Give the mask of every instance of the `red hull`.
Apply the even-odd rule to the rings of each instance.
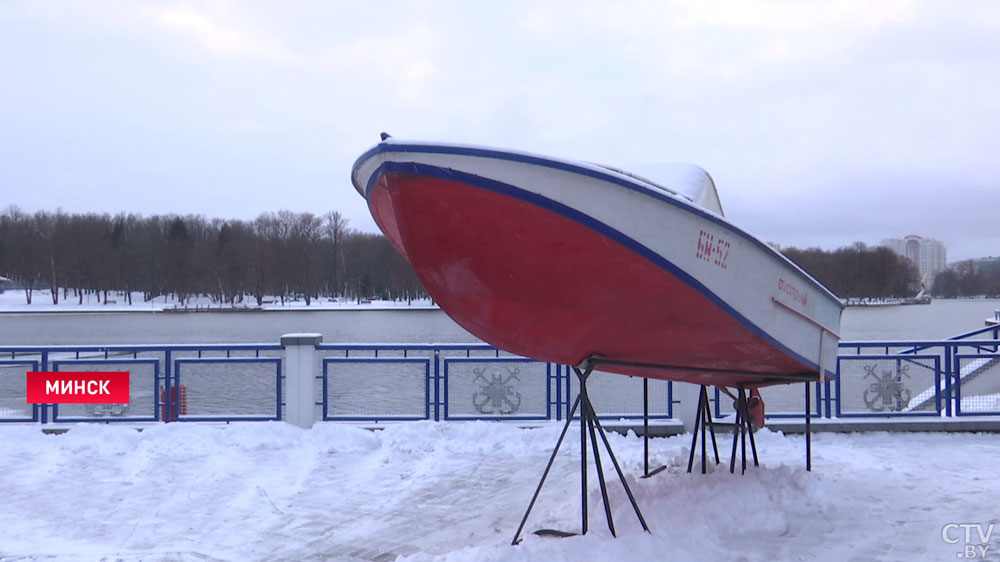
[[[410,262],[427,290],[444,311],[472,334],[503,350],[540,360],[575,365],[595,353],[609,360],[681,367],[692,371],[668,371],[621,367],[605,369],[627,374],[716,385],[757,384],[771,379],[770,375],[800,375],[810,370],[748,328],[704,295],[656,264],[605,235],[553,211],[514,197],[460,182],[389,171],[380,176],[368,195],[370,208],[381,229]],[[697,370],[732,371],[750,374],[708,374]]]

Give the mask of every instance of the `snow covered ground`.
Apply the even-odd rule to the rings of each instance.
[[[148,426],[141,433],[125,426],[79,425],[63,435],[43,435],[37,426],[0,426],[0,561],[182,561],[403,560],[407,561],[594,560],[954,560],[966,550],[964,527],[946,526],[969,524],[973,546],[981,544],[975,529],[1000,522],[996,464],[1000,454],[1000,438],[986,434],[822,434],[814,436],[814,473],[803,469],[804,438],[762,431],[757,434],[763,466],[740,477],[719,469],[707,475],[684,473],[689,436],[652,440],[652,462],[670,466],[656,477],[642,480],[642,442],[637,437],[610,436],[652,532],[643,534],[618,483],[610,484],[619,539],[609,537],[595,480],[590,490],[590,534],[557,540],[530,535],[516,548],[509,544],[561,427],[555,423],[529,430],[505,423],[416,422],[391,425],[376,433],[352,425],[325,423],[306,431],[284,423],[216,425],[174,424]],[[546,528],[579,529],[578,435],[574,426],[528,524],[528,529]],[[1000,524],[986,542],[988,560],[1000,556]]]
[[[147,312],[178,308],[197,309],[206,309],[233,308],[233,305],[216,303],[206,296],[191,297],[182,307],[174,296],[161,296],[147,302],[143,300],[143,294],[139,292],[132,292],[132,303],[130,306],[122,293],[110,293],[108,303],[104,303],[96,294],[85,295],[82,301],[71,293],[67,299],[63,299],[60,293],[60,303],[53,306],[49,290],[34,290],[31,304],[27,305],[24,290],[8,290],[0,294],[0,312],[100,312],[123,311]],[[259,308],[263,310],[366,310],[388,308],[438,308],[428,299],[419,299],[411,302],[376,300],[359,304],[353,300],[333,300],[325,298],[315,299],[307,306],[304,300],[286,300],[283,305],[277,297],[268,297],[260,307],[256,307],[256,302],[252,297],[241,302],[235,308]]]

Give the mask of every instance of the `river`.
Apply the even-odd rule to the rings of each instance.
[[[325,343],[467,343],[479,341],[436,309],[397,309],[367,310],[163,313],[141,312],[85,313],[0,313],[0,345],[86,345],[220,343],[277,343],[283,333],[320,332]],[[841,329],[843,340],[876,339],[940,339],[980,328],[1000,305],[1000,300],[941,300],[928,305],[857,307],[845,309]],[[424,416],[430,397],[425,395],[425,367],[418,363],[383,364],[375,373],[367,363],[342,363],[333,368],[336,382],[329,389],[329,415],[353,417]],[[187,392],[188,416],[212,416],[275,415],[275,365],[267,363],[239,364],[186,364],[174,365]],[[602,412],[641,412],[641,384],[609,374],[607,379],[597,375],[591,384]],[[472,364],[457,364],[450,370],[448,401],[451,415],[476,415],[476,397],[484,391]],[[547,416],[545,368],[532,375],[529,366],[519,364],[511,373],[517,373],[519,415]],[[0,376],[0,417],[19,418],[30,416],[24,397],[24,365],[9,365],[6,377]],[[155,385],[151,363],[130,365],[135,390],[130,401],[131,415],[151,415],[155,410]],[[801,411],[802,394],[796,390],[784,387],[767,391],[769,403],[779,411]],[[63,405],[59,415],[89,417],[92,413],[82,405]],[[655,380],[650,392],[665,395],[664,383]]]
[[[148,344],[201,343],[277,343],[283,333],[320,332],[325,343],[466,343],[479,341],[439,310],[399,308],[386,310],[278,311],[236,313],[163,313],[141,312],[89,313],[36,313],[32,312],[0,313],[0,345]],[[965,300],[937,300],[928,305],[851,307],[844,310],[841,327],[842,340],[881,340],[940,339],[983,327],[985,319],[1000,307],[1000,300],[969,299]]]

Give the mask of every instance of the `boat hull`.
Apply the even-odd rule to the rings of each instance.
[[[610,361],[604,370],[657,378],[733,386],[759,384],[817,375],[836,347],[829,323],[839,323],[840,302],[827,298],[821,287],[784,259],[777,259],[758,243],[750,244],[721,217],[700,211],[678,198],[623,185],[627,178],[557,161],[510,158],[509,153],[471,149],[451,154],[437,146],[382,144],[355,165],[355,182],[364,193],[378,225],[409,262],[439,307],[472,334],[505,351],[541,360],[576,365],[593,356]],[[744,266],[756,262],[758,270],[774,269],[773,291],[749,295],[764,304],[765,313],[754,319],[730,304],[734,294],[743,305],[759,274]],[[818,307],[828,314],[820,320],[807,313]],[[730,294],[708,286],[698,276],[707,277]]]

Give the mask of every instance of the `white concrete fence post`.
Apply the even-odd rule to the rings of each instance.
[[[282,335],[280,342],[285,348],[285,378],[286,382],[285,409],[285,421],[303,428],[311,428],[315,420],[316,395],[315,391],[316,367],[316,346],[322,342],[322,335],[317,333],[294,333]]]
[[[700,385],[686,382],[672,381],[672,398],[676,402],[673,406],[673,417],[679,420],[683,423],[685,431],[693,431],[698,414],[697,407],[700,395]]]

